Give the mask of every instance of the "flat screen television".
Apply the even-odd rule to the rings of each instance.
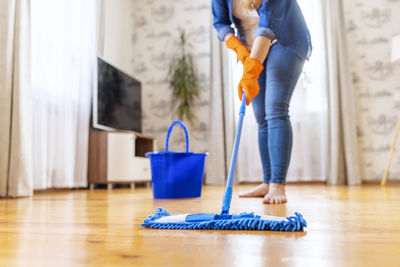
[[[137,80],[111,65],[102,59],[98,57],[97,74],[97,83],[94,90],[93,97],[93,127],[98,129],[107,130],[132,130],[138,132],[142,132],[142,124],[141,120],[142,116],[141,103],[141,83]]]

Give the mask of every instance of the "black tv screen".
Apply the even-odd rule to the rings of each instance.
[[[139,132],[142,130],[141,123],[142,112],[141,109],[141,83],[137,80],[119,70],[98,57],[98,75],[97,94],[95,94],[94,113],[94,127],[104,129],[110,128],[120,130],[131,130]]]

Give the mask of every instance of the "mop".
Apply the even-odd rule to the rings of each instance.
[[[232,195],[232,188],[235,169],[243,121],[246,109],[246,98],[244,93],[243,93],[235,139],[228,178],[223,198],[222,209],[221,213],[177,214],[172,214],[162,208],[158,208],[155,213],[146,218],[141,226],[153,229],[167,229],[220,230],[258,230],[281,231],[302,231],[307,225],[306,221],[300,213],[295,212],[293,216],[283,217],[278,217],[266,215],[256,215],[252,212],[245,212],[238,214],[229,214]]]

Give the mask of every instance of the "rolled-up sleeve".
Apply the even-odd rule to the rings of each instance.
[[[272,40],[275,39],[275,34],[270,28],[262,27],[258,27],[256,32],[255,36],[264,36]]]
[[[276,36],[274,32],[271,28],[270,23],[271,11],[267,9],[268,1],[263,1],[263,3],[260,8],[259,11],[259,24],[256,32],[254,37],[260,36],[264,36],[270,39],[275,39]]]
[[[230,26],[224,26],[220,27],[217,31],[219,40],[223,41],[225,37],[228,33],[230,33],[234,34],[234,31],[232,27]]]
[[[231,22],[229,16],[229,11],[226,0],[212,0],[213,25],[217,32],[219,40],[223,41],[225,36],[229,33],[234,33],[234,29],[231,26]]]

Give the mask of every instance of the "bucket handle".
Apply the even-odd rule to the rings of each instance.
[[[186,153],[190,152],[189,151],[189,140],[188,133],[186,127],[182,121],[176,120],[178,121],[175,121],[169,126],[166,138],[166,151],[168,151],[169,147],[169,141],[170,135],[172,131],[174,126],[178,124],[179,125],[180,125],[184,132],[186,141]]]

